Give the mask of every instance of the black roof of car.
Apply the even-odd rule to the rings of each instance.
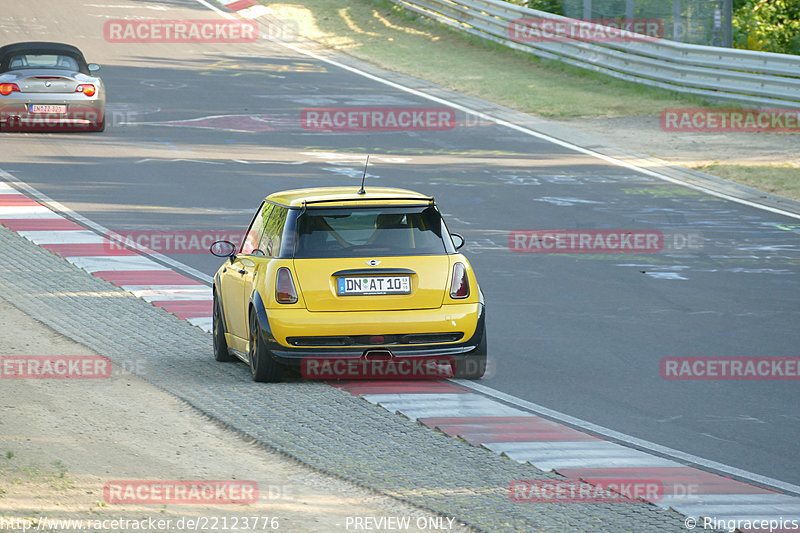
[[[86,61],[82,53],[77,47],[63,43],[47,42],[18,42],[0,47],[0,72],[5,72],[9,70],[9,62],[12,55],[20,53],[26,53],[45,54],[47,53],[68,55],[76,59],[78,63],[80,72],[85,74],[89,74],[89,72]]]

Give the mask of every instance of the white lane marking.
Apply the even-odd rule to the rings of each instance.
[[[16,232],[36,244],[81,244],[109,242],[101,236],[90,230],[21,230]]]
[[[533,453],[538,453],[544,456],[561,455],[559,454],[572,455],[579,455],[584,454],[594,456],[601,454],[608,454],[613,455],[617,454],[634,452],[639,455],[643,453],[620,445],[613,442],[600,439],[595,439],[591,440],[569,441],[498,442],[494,443],[499,451],[527,451]],[[676,466],[680,466],[676,462]]]
[[[148,302],[167,300],[211,300],[213,295],[210,287],[206,286],[181,286],[159,285],[123,285],[121,288]]]
[[[734,494],[727,493],[713,494],[684,494],[674,495],[668,494],[670,490],[668,485],[664,487],[665,494],[657,501],[651,502],[658,506],[667,509],[672,509],[687,515],[697,515],[721,517],[727,513],[731,513],[731,509],[723,506],[735,506],[734,512],[738,514],[762,512],[777,505],[793,506],[794,508],[789,507],[790,512],[800,513],[800,498],[790,496],[782,494]],[[673,490],[692,490],[691,484],[687,484],[682,488],[673,487]]]
[[[509,416],[518,416],[528,414],[520,410],[509,407],[479,395],[455,393],[433,394],[370,394],[361,396],[368,401],[381,406],[391,412],[399,412],[413,420],[437,417]]]
[[[0,168],[0,178],[16,185],[18,189],[25,191],[29,197],[32,197],[49,208],[47,213],[42,213],[35,216],[8,216],[4,218],[47,218],[58,219],[65,218],[55,212],[66,214],[74,221],[93,230],[97,233],[103,235],[111,235],[111,231],[103,226],[81,215],[62,204],[53,200],[28,184]],[[213,277],[162,254],[152,251],[142,246],[134,245],[132,247],[141,253],[163,263],[171,266],[175,269],[211,285]]]
[[[186,321],[192,324],[209,333],[213,332],[212,331],[213,317],[195,317],[186,319]]]
[[[700,494],[666,495],[662,498],[660,503],[668,503],[673,500],[687,502],[710,505],[743,503],[744,504],[787,504],[800,503],[800,498],[784,494],[770,494],[766,493],[748,494],[736,494],[720,493],[718,494]]]
[[[706,468],[715,471],[742,478],[760,485],[768,486],[796,494],[800,494],[800,486],[730,466],[635,437],[561,413],[552,409],[524,400],[469,380],[454,379],[450,381],[462,387],[502,401],[542,416],[594,434],[677,460]]]
[[[678,463],[610,442],[599,439],[595,441],[584,441],[572,442],[568,441],[548,442],[509,442],[485,443],[481,445],[499,454],[506,454],[509,458],[522,462],[528,462],[544,471],[554,470],[562,468],[593,468],[612,467],[617,465],[629,467],[674,467],[683,466]]]
[[[161,162],[184,162],[206,164],[219,165],[223,165],[224,163],[213,161],[208,161],[189,159],[180,158],[168,159],[164,159],[147,158],[139,160],[135,162],[136,164],[148,162],[152,161]],[[210,129],[216,129],[215,127]]]
[[[0,218],[17,219],[24,219],[28,218],[35,219],[50,219],[63,218],[44,206],[0,206]]]
[[[546,472],[564,469],[583,468],[628,468],[632,469],[641,468],[664,467],[673,466],[673,462],[651,455],[646,455],[642,457],[631,457],[627,456],[611,457],[606,456],[593,459],[584,457],[578,458],[555,458],[543,459],[534,461],[524,452],[513,451],[504,453],[510,458],[522,463],[529,462],[541,470]]]
[[[613,165],[625,168],[635,172],[706,193],[719,198],[793,218],[800,219],[800,214],[790,212],[756,203],[697,185],[691,184],[627,162],[574,144],[493,116],[458,103],[420,91],[366,72],[356,68],[307,50],[262,32],[261,37],[301,54],[388,86],[449,107],[468,113],[476,117],[513,130],[604,161]],[[194,0],[216,12],[221,16],[233,20],[237,18],[231,14],[222,11],[205,0]]]
[[[800,519],[800,503],[788,504],[775,503],[755,504],[749,504],[741,502],[732,502],[734,503],[709,505],[701,504],[679,504],[669,507],[682,514],[693,517],[711,517],[728,521],[735,520],[775,520],[777,514],[785,521],[795,519]]]
[[[124,9],[147,9],[159,11],[165,11],[170,8],[163,6],[139,5],[130,6],[132,5],[123,5],[101,4],[85,4],[85,6],[90,7],[95,7],[107,9],[107,8]]]
[[[91,273],[99,271],[128,270],[134,271],[143,270],[170,270],[169,268],[153,261],[144,255],[138,256],[76,256],[64,257],[67,261]]]
[[[259,4],[238,11],[237,14],[246,19],[254,19],[266,14],[273,14],[272,10],[263,5]]]
[[[7,195],[19,195],[24,196],[23,194],[8,184],[4,182],[0,182],[0,194]]]
[[[677,273],[673,272],[645,272],[646,275],[655,279],[676,280],[688,280],[689,278],[684,277]]]

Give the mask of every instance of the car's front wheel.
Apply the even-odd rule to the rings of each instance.
[[[263,339],[263,335],[255,311],[251,311],[250,317],[249,338],[249,350],[248,354],[250,363],[250,368],[254,381],[259,382],[278,382],[282,380],[284,367],[274,359],[267,348]]]

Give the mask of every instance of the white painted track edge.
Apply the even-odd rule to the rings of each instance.
[[[451,379],[451,382],[475,392],[483,394],[545,417],[588,432],[597,435],[672,459],[703,467],[762,485],[779,489],[800,496],[800,486],[785,482],[733,467],[635,437],[595,424],[577,418],[513,396],[469,380]]]
[[[0,168],[0,178],[14,184],[17,188],[25,192],[55,213],[64,215],[70,219],[86,227],[90,228],[100,235],[106,238],[114,233],[103,226],[81,215],[64,205],[50,198],[36,189]],[[191,267],[164,255],[140,246],[134,246],[139,253],[161,263],[165,264],[206,283],[210,286],[212,282],[212,277]]]

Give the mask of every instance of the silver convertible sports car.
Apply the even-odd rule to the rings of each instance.
[[[93,74],[101,67],[95,64],[87,64],[80,50],[71,45],[45,42],[24,42],[0,46],[0,131],[54,131],[64,130],[103,131],[105,127],[105,88],[101,79]]]

